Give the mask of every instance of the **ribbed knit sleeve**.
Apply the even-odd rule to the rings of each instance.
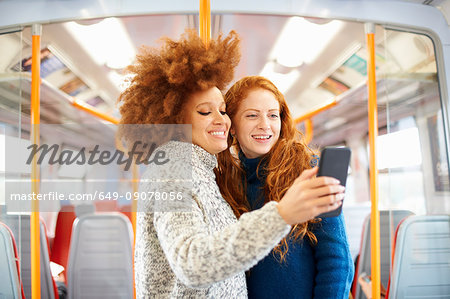
[[[290,228],[278,213],[277,203],[270,203],[260,210],[245,214],[238,221],[231,208],[223,198],[215,181],[214,168],[217,162],[214,156],[198,147],[193,147],[192,160],[181,157],[180,153],[186,152],[189,145],[177,142],[163,147],[170,162],[159,167],[150,166],[141,178],[139,194],[169,194],[175,191],[184,198],[179,205],[169,200],[139,201],[138,223],[135,256],[136,292],[142,298],[247,298],[244,271],[249,269],[270,252],[273,247],[290,232]]]
[[[284,221],[279,214],[275,203],[269,203],[260,210],[249,213],[243,215],[238,222],[228,226],[224,230],[209,234],[204,222],[201,211],[197,209],[191,212],[155,213],[154,224],[162,247],[172,269],[178,278],[185,284],[192,287],[204,287],[232,276],[239,272],[247,270],[268,254],[275,245],[289,232],[290,228]]]

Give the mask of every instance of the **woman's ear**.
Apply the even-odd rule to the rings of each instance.
[[[235,130],[232,126],[230,129],[230,133],[233,138],[235,135]]]

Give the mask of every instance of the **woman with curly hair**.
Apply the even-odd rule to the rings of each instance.
[[[227,112],[232,121],[231,134],[228,141],[235,154],[229,151],[223,151],[219,156],[219,169],[216,173],[219,186],[223,196],[232,207],[238,219],[246,216],[248,211],[257,211],[272,203],[280,201],[294,183],[298,175],[303,174],[317,164],[317,155],[301,140],[301,136],[295,127],[284,97],[274,84],[264,77],[250,76],[237,81],[228,91],[225,96]],[[273,250],[269,255],[262,260],[247,273],[248,298],[348,298],[354,270],[346,235],[343,215],[333,218],[315,219],[294,225],[289,233]],[[313,168],[311,175],[317,174],[317,168]]]
[[[135,277],[137,298],[247,298],[247,292],[244,271],[249,269],[270,252],[290,230],[292,224],[306,222],[321,213],[338,207],[340,202],[334,194],[342,191],[336,180],[329,178],[309,182],[307,174],[298,179],[279,202],[274,202],[257,211],[244,215],[237,220],[231,208],[223,198],[215,181],[216,154],[226,149],[230,120],[225,112],[225,105],[221,91],[233,78],[233,71],[239,60],[239,40],[233,31],[226,38],[219,37],[206,46],[194,31],[189,31],[178,41],[166,39],[162,49],[144,49],[143,53],[137,56],[137,63],[128,69],[136,75],[131,79],[131,85],[120,97],[121,124],[125,127],[129,124],[139,125],[154,124],[192,124],[192,144],[185,141],[170,141],[158,148],[170,162],[160,166],[150,164],[141,179],[140,193],[169,193],[179,188],[189,205],[188,210],[155,209],[150,211],[142,201],[138,202],[139,212],[137,218],[135,257]],[[179,173],[190,173],[191,185],[184,185]],[[314,193],[305,194],[298,189],[306,183]],[[126,139],[130,136],[125,128],[119,134]],[[184,159],[182,153],[190,151],[189,159]],[[160,201],[162,206],[167,202]]]

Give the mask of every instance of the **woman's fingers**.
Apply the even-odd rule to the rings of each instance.
[[[318,188],[322,186],[331,185],[336,185],[340,184],[339,180],[336,179],[332,177],[328,177],[325,176],[321,177],[317,177],[302,181],[304,189],[305,188]]]
[[[338,208],[342,203],[342,199],[339,200],[335,198],[331,198],[336,196],[327,196],[326,200],[322,200],[326,198],[321,198],[322,202],[326,202],[325,203],[324,205],[318,204],[317,205],[314,211],[314,217],[315,217],[323,213],[329,212],[334,210]]]
[[[304,194],[305,198],[314,198],[321,197],[333,194],[337,194],[344,193],[346,188],[340,185],[325,185],[325,186],[317,188],[311,189],[305,189]]]
[[[289,188],[278,205],[279,213],[288,224],[302,223],[311,219],[319,215],[336,209],[342,204],[342,200],[344,196],[345,187],[341,186],[336,178],[328,177],[315,177],[319,168],[315,167],[304,171],[295,181],[293,185]]]
[[[344,195],[341,193],[337,194],[335,194],[317,198],[314,198],[310,200],[309,204],[313,206],[321,207],[326,207],[334,205],[342,202]]]
[[[312,178],[316,175],[318,171],[318,167],[313,167],[315,168],[309,169],[304,170],[298,178],[299,182],[300,181],[308,180]]]

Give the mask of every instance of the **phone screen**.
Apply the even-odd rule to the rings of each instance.
[[[341,185],[344,186],[346,185],[348,170],[350,161],[351,151],[348,147],[325,147],[321,152],[321,156],[319,161],[319,165],[318,176],[326,176],[333,177],[339,180]],[[335,210],[325,213],[319,215],[318,218],[333,217],[337,216],[341,213],[342,205]]]

